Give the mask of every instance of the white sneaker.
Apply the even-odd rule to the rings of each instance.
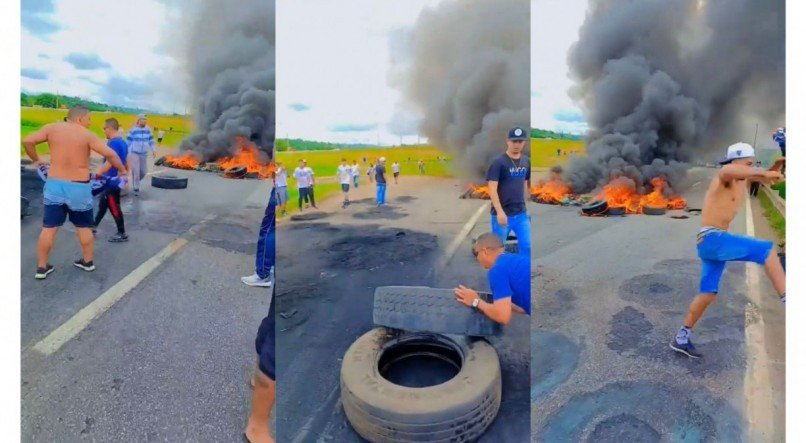
[[[249,286],[258,287],[272,287],[272,280],[271,276],[264,279],[261,279],[255,272],[255,274],[241,278],[241,281],[245,284]]]

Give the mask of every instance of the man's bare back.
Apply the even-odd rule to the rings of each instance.
[[[48,143],[50,151],[51,165],[48,174],[50,178],[72,181],[88,181],[90,174],[89,166],[90,152],[93,150],[108,158],[110,152],[114,154],[104,141],[81,125],[70,121],[49,124],[30,134],[24,140],[24,144],[34,146],[41,143]],[[31,160],[38,161],[33,155]]]
[[[712,180],[704,198],[702,218],[702,227],[709,226],[727,230],[731,221],[735,218],[747,192],[747,180],[731,180],[725,181],[717,174]]]

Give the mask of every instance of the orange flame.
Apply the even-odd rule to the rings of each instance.
[[[571,195],[571,186],[556,177],[546,182],[539,182],[530,188],[530,194],[534,200],[542,203],[559,204],[563,201],[563,199]]]
[[[662,177],[654,177],[650,182],[653,188],[652,192],[642,195],[636,190],[635,182],[628,178],[624,177],[615,177],[611,182],[604,186],[601,192],[597,195],[596,199],[605,200],[610,208],[624,208],[626,213],[633,214],[639,214],[643,212],[642,207],[661,207],[669,209],[684,209],[687,204],[686,200],[679,196],[666,197],[667,189],[667,185],[666,180]]]
[[[241,166],[246,167],[248,173],[257,173],[259,178],[264,179],[270,178],[274,171],[274,163],[263,163],[260,157],[259,150],[251,146],[247,145],[238,148],[234,156],[219,159],[216,163],[224,170],[235,167]]]
[[[488,187],[485,185],[469,185],[468,188],[470,198],[474,198],[483,199],[487,200],[490,199],[490,195]]]
[[[167,155],[165,158],[165,164],[173,168],[195,170],[200,164],[200,160],[195,153],[190,151],[186,151],[183,155],[179,156],[175,156]]]

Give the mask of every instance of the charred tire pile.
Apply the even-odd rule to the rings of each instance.
[[[501,372],[497,352],[486,341],[421,333],[391,332],[384,328],[375,328],[362,336],[351,345],[344,357],[341,369],[341,400],[346,416],[358,434],[372,442],[457,442],[474,441],[483,433],[496,417],[501,404]],[[384,377],[385,368],[392,359],[407,358],[407,352],[416,353],[419,345],[429,349],[443,349],[445,356],[450,356],[458,367],[458,373],[448,381],[434,386],[413,388],[395,384]]]
[[[646,215],[665,215],[667,211],[666,207],[650,206],[643,206],[642,209],[642,213]]]
[[[183,189],[187,188],[188,182],[188,178],[181,178],[177,176],[173,175],[165,174],[159,175],[153,175],[151,180],[152,186],[156,188],[167,189]]]
[[[247,174],[247,168],[242,166],[232,167],[227,169],[224,173],[225,177],[230,178],[244,178]]]
[[[377,325],[409,331],[426,331],[447,334],[458,334],[470,336],[486,336],[499,334],[502,327],[478,311],[457,303],[452,289],[399,286],[376,287],[374,299],[373,321]],[[487,302],[491,302],[491,294],[482,293],[478,294]]]
[[[606,214],[608,210],[608,206],[606,201],[601,200],[597,200],[581,206],[581,210],[583,214],[591,216],[602,215]]]

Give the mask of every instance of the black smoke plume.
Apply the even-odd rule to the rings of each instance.
[[[193,23],[187,45],[186,59],[194,108],[195,132],[181,143],[180,150],[192,150],[207,161],[234,154],[236,136],[246,137],[267,154],[266,161],[272,155],[275,138],[275,7],[273,0],[240,0],[236,2],[221,0],[206,0]]]
[[[528,130],[530,98],[529,88],[530,4],[528,0],[449,0],[422,12],[412,30],[393,34],[390,43],[393,67],[390,76],[390,84],[402,92],[406,107],[414,108],[420,114],[419,133],[426,136],[431,143],[453,153],[461,172],[477,177],[485,173],[490,160],[504,151],[507,131],[511,126],[518,125]]]
[[[657,175],[665,175],[673,187],[680,184],[692,159],[712,159],[735,141],[752,141],[755,123],[759,123],[761,136],[783,123],[785,108],[785,14],[784,1],[742,0],[596,0],[589,2],[589,9],[578,40],[569,52],[568,61],[576,85],[571,92],[584,111],[590,129],[586,137],[587,157],[572,157],[564,177],[576,192],[587,192],[606,183],[616,175],[633,178],[637,187],[642,187]]]

